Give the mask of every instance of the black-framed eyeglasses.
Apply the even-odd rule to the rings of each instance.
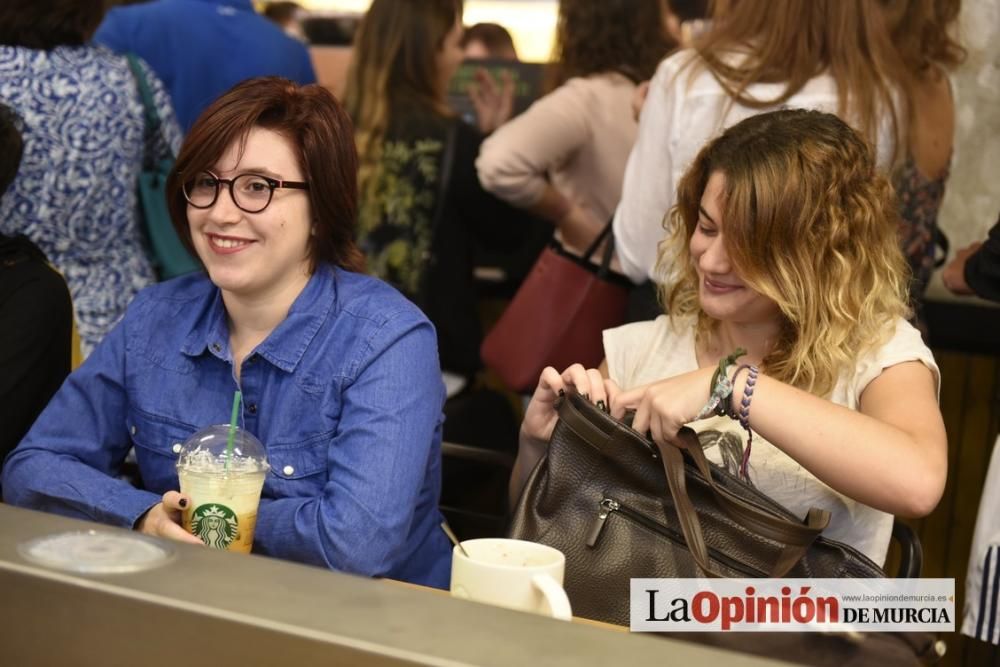
[[[222,179],[207,171],[195,173],[194,178],[186,179],[183,183],[183,193],[190,206],[201,209],[210,208],[216,203],[221,185],[226,185],[235,206],[248,213],[257,213],[263,211],[270,204],[275,189],[284,188],[308,190],[310,186],[305,182],[278,180],[263,175],[251,173],[241,174],[232,179]]]

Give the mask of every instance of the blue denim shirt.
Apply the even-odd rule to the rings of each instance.
[[[243,392],[242,425],[265,443],[271,468],[264,486],[255,533],[253,552],[370,576],[383,576],[446,588],[450,574],[450,547],[439,526],[440,446],[444,394],[433,328],[417,308],[389,286],[369,277],[320,265],[284,320],[243,362],[239,388],[233,370],[225,308],[219,290],[201,273],[152,286],[137,295],[122,321],[67,380],[4,466],[2,484],[6,502],[130,528],[166,491],[179,488],[175,466],[177,445],[202,427],[228,422],[236,388]],[[144,490],[115,478],[129,449],[134,445]]]

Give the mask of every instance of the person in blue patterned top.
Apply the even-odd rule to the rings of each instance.
[[[83,354],[87,355],[124,313],[127,305],[138,291],[156,279],[145,249],[139,218],[137,179],[147,151],[159,158],[180,147],[181,133],[162,82],[143,64],[163,125],[157,136],[147,136],[140,97],[126,58],[89,42],[104,14],[103,0],[5,0],[0,6],[0,101],[12,108],[23,121],[24,155],[17,176],[0,204],[0,234],[23,234],[33,241],[63,273],[71,290]]]

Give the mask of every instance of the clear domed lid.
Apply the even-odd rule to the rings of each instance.
[[[182,445],[177,462],[177,468],[192,472],[216,473],[225,471],[234,472],[266,472],[269,468],[265,448],[253,434],[239,427],[233,428],[233,445],[231,451],[227,453],[231,427],[225,424],[209,426],[195,433]]]

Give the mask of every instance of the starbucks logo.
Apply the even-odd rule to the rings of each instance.
[[[196,508],[192,514],[191,527],[192,533],[200,538],[207,546],[218,549],[226,549],[237,537],[239,530],[238,519],[233,511],[224,505],[214,504],[206,504]]]

